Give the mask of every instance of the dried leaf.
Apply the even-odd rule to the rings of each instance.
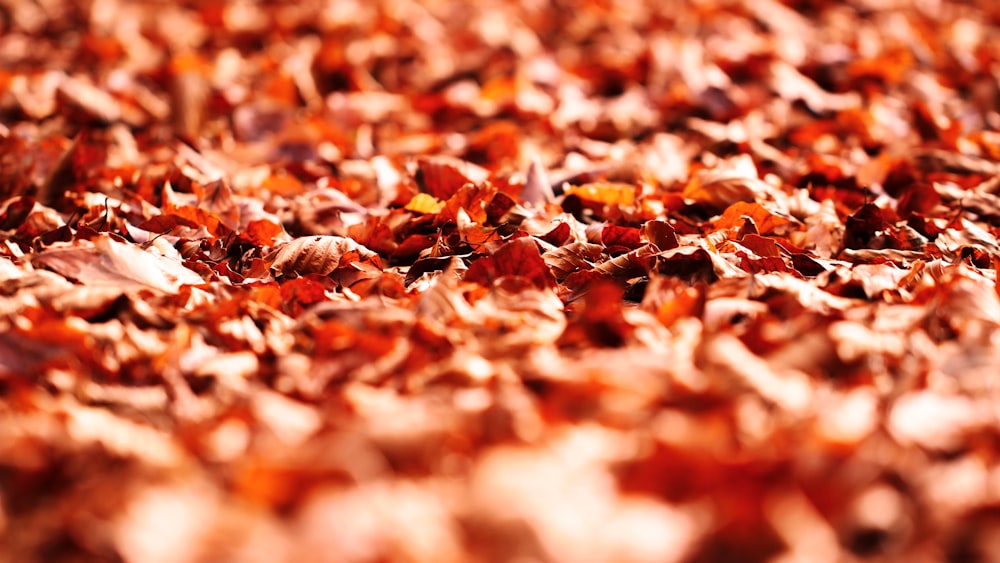
[[[491,255],[479,259],[472,263],[464,277],[466,281],[478,283],[488,286],[504,277],[518,277],[526,279],[539,289],[543,289],[556,286],[555,278],[540,254],[536,243],[528,237],[521,237],[507,242]]]
[[[566,196],[573,195],[587,201],[609,205],[620,205],[629,206],[635,204],[636,190],[635,186],[626,184],[605,182],[606,183],[590,183],[577,186],[573,185],[565,187],[563,191]]]
[[[718,220],[714,221],[714,228],[719,229],[728,229],[742,226],[745,219],[751,220],[756,228],[758,234],[764,235],[775,234],[783,234],[787,231],[786,227],[792,224],[791,220],[774,213],[757,203],[740,201],[729,206]]]
[[[417,160],[416,182],[426,193],[440,200],[447,200],[466,184],[478,185],[486,181],[489,175],[488,171],[471,163],[456,159],[440,157],[422,158]]]
[[[311,237],[300,237],[276,247],[267,257],[271,268],[281,275],[287,276],[294,274],[300,276],[310,274],[327,275],[340,268],[347,268],[358,262],[372,262],[379,266],[380,261],[376,253],[350,239],[337,236],[315,236]]]
[[[135,246],[119,242],[106,235],[100,235],[89,241],[77,241],[68,246],[55,246],[37,255],[32,261],[36,265],[47,267],[66,277],[85,285],[114,285],[123,289],[153,289],[170,293],[177,293],[183,285],[200,285],[204,283],[202,277],[174,260],[143,250]]]
[[[405,207],[406,210],[418,213],[433,214],[437,213],[444,207],[444,203],[433,196],[425,193],[418,193],[409,201]]]

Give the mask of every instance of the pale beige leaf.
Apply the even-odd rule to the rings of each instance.
[[[85,285],[115,285],[123,290],[134,289],[152,289],[175,294],[183,285],[200,285],[205,281],[197,274],[176,261],[144,250],[138,246],[119,242],[107,235],[101,235],[92,241],[78,240],[70,245],[50,248],[34,258],[33,264],[43,266]]]

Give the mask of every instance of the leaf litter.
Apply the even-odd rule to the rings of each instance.
[[[997,175],[1000,156],[1000,12],[992,2],[781,1],[480,3],[414,1],[328,2],[102,0],[6,3],[0,18],[0,559],[22,561],[675,561],[996,560],[1000,314]]]

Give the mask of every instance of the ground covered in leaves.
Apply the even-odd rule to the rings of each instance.
[[[1000,257],[1000,5],[990,0],[772,0],[488,2],[428,1],[201,2],[6,0],[0,7],[0,557],[12,561],[648,562],[691,561],[1000,561],[1000,307],[996,279]]]

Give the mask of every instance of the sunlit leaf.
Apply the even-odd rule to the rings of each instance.
[[[718,229],[728,229],[742,226],[745,218],[752,220],[759,234],[765,235],[775,233],[781,234],[785,227],[791,224],[791,220],[769,211],[758,203],[741,201],[731,204],[713,225]]]
[[[620,205],[629,206],[635,204],[636,191],[636,187],[628,184],[614,183],[592,183],[576,186],[570,185],[563,190],[566,195],[575,195],[586,201],[610,205]]]
[[[433,214],[438,212],[444,207],[444,203],[433,196],[426,193],[417,193],[405,207],[406,210],[420,213]]]

